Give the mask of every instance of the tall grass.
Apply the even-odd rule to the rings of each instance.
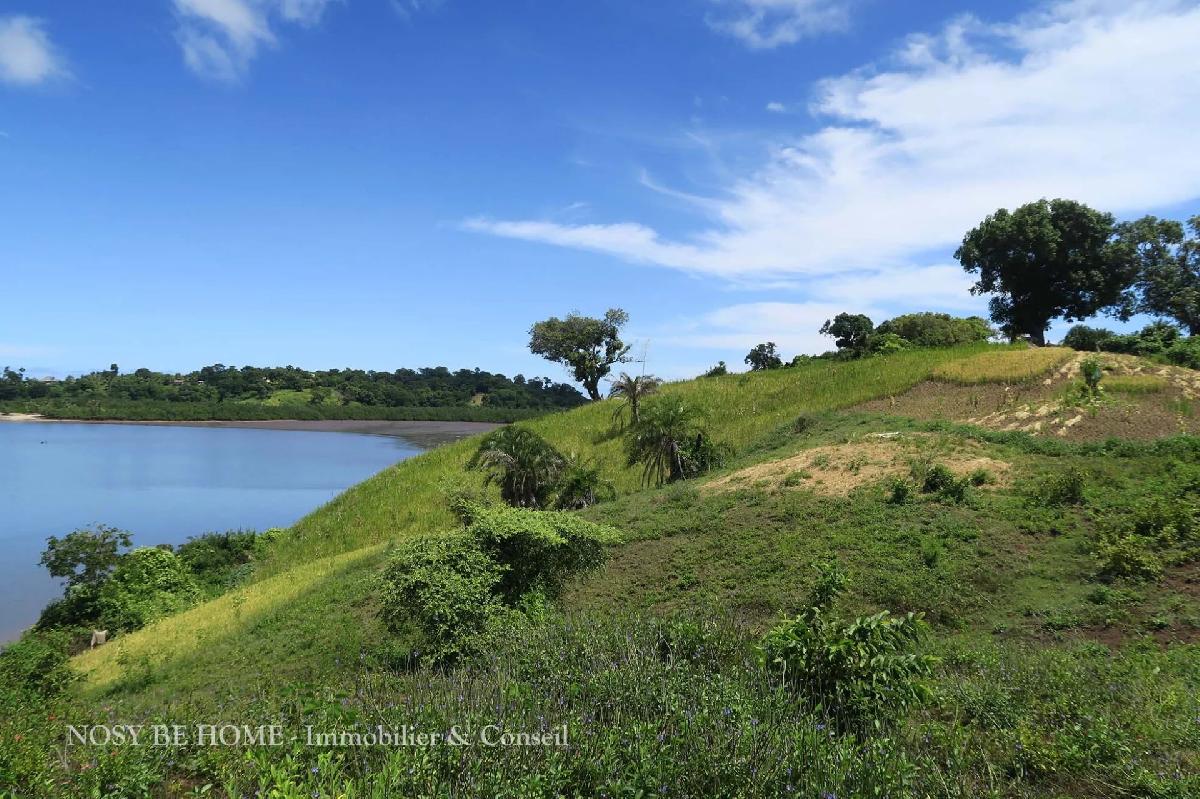
[[[480,481],[479,476],[465,471],[465,464],[478,440],[466,439],[398,464],[357,485],[299,521],[276,545],[259,567],[255,582],[237,591],[246,607],[276,607],[280,596],[291,597],[323,579],[339,561],[329,558],[384,542],[450,529],[455,522],[444,501],[445,488],[453,482]],[[701,411],[707,429],[715,439],[740,450],[801,415],[836,409],[901,392],[926,379],[943,363],[989,350],[986,344],[945,350],[917,350],[856,361],[816,361],[788,369],[671,383],[660,389],[663,394],[681,397]],[[626,466],[621,432],[613,427],[611,401],[605,401],[526,422],[562,450],[592,456],[622,494],[640,488],[640,470]],[[193,635],[236,635],[245,625],[229,621],[230,597],[222,598],[124,637],[126,651],[154,647],[145,641],[182,640]],[[83,661],[99,681],[114,673],[117,647],[104,647]]]
[[[1063,364],[1076,353],[1072,349],[1059,347],[1033,349],[1028,348],[995,350],[977,353],[968,357],[951,360],[943,363],[933,370],[933,378],[959,384],[1012,383],[1024,382],[1044,375]]]

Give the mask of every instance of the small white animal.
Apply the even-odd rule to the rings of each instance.
[[[93,630],[91,639],[90,648],[95,648],[95,647],[106,643],[108,630]]]

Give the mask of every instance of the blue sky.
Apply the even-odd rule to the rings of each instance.
[[[861,0],[699,0],[558,2],[458,0],[126,0],[119,6],[70,0],[5,0],[0,17],[0,362],[56,375],[108,366],[187,370],[211,363],[390,369],[431,364],[564,376],[525,351],[528,325],[549,315],[624,307],[651,370],[670,377],[690,376],[721,359],[737,365],[753,343],[773,339],[787,355],[829,348],[815,330],[843,308],[882,318],[908,310],[984,311],[951,254],[964,231],[993,209],[1047,196],[1068,196],[1124,216],[1200,214],[1200,160],[1194,149],[1200,106],[1200,4],[1175,0],[1062,0],[1048,3]]]

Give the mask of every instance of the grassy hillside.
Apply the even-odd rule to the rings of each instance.
[[[572,586],[560,608],[508,629],[482,663],[445,673],[423,669],[375,619],[375,576],[393,541],[454,526],[443,495],[450,484],[480,479],[462,469],[475,443],[462,441],[389,468],[308,516],[277,543],[248,585],[75,659],[85,679],[61,712],[82,718],[284,718],[328,725],[422,722],[432,728],[503,721],[516,730],[562,721],[585,741],[568,749],[350,749],[292,746],[277,750],[188,750],[174,755],[123,750],[95,763],[115,785],[129,786],[132,774],[177,795],[212,781],[217,792],[274,795],[685,795],[1190,796],[1200,789],[1200,568],[1195,565],[1200,526],[1187,521],[1200,491],[1200,444],[1167,425],[1145,441],[1075,442],[1055,433],[961,425],[976,409],[968,403],[917,420],[896,414],[923,385],[1018,392],[1069,378],[1069,352],[980,347],[843,362],[818,361],[785,370],[696,380],[663,387],[702,410],[706,429],[736,453],[726,470],[659,490],[641,487],[639,470],[627,467],[608,401],[526,423],[562,449],[594,458],[618,488],[618,498],[583,512],[622,531],[607,567]],[[818,709],[786,699],[760,677],[757,637],[781,617],[799,611],[814,581],[811,563],[831,557],[840,561],[852,580],[840,612],[920,611],[932,625],[923,651],[941,656],[931,700],[891,734],[860,738],[825,731]],[[959,495],[920,492],[920,476],[939,463],[964,479]],[[30,722],[21,752],[34,762],[53,734]],[[103,779],[74,760],[67,781],[83,794]],[[1129,529],[1150,529],[1134,551],[1104,549]],[[1124,404],[1158,396],[1117,382],[1112,393]],[[1156,575],[1123,576],[1132,556],[1157,565]],[[61,784],[63,773],[45,764],[27,768]],[[896,480],[911,486],[898,501]]]

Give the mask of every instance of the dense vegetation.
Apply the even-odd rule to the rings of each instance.
[[[512,421],[548,411],[574,407],[586,401],[574,387],[542,378],[508,377],[475,369],[452,371],[443,367],[383,372],[348,369],[311,372],[293,367],[272,368],[211,366],[186,374],[165,374],[144,369],[122,374],[115,364],[108,370],[57,381],[36,380],[6,366],[0,377],[0,408],[7,411],[39,412],[55,418],[160,420],[257,419],[383,419]]]
[[[794,367],[665,385],[641,407],[639,424],[613,414],[619,398],[519,426],[557,452],[587,460],[618,494],[573,513],[499,507],[508,470],[546,456],[535,442],[464,441],[410,460],[362,484],[252,553],[226,593],[68,662],[61,638],[31,635],[1,655],[0,781],[31,795],[129,796],[205,789],[226,796],[556,795],[805,796],[1192,796],[1200,787],[1198,744],[1200,602],[1185,582],[1200,557],[1200,449],[1190,437],[1086,446],[1010,433],[834,412],[838,408],[898,393],[941,370],[980,381],[1013,379],[1013,363],[1044,351],[977,346],[909,351],[871,359],[811,361]],[[553,735],[565,724],[570,746],[307,746],[302,739],[279,747],[70,747],[60,761],[61,723],[115,719],[183,723],[284,718],[325,731],[367,732],[379,725],[480,735],[485,728]],[[689,427],[728,448],[717,489],[687,476],[643,490],[644,461],[630,458],[631,443],[660,403],[684,403]],[[228,562],[215,540],[175,557],[189,563]],[[868,479],[884,447],[895,447],[893,477]],[[1038,380],[1063,357],[1051,351],[1020,374]],[[539,505],[553,505],[563,471],[528,473],[554,486]],[[478,472],[465,468],[479,451],[509,453]],[[862,483],[843,495],[827,487],[861,476]]]

